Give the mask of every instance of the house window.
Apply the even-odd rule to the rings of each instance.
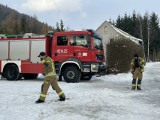
[[[107,26],[104,27],[104,32],[107,32]]]

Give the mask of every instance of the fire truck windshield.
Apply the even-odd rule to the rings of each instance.
[[[74,46],[78,46],[89,47],[90,45],[90,37],[86,35],[79,35],[75,36],[71,36],[70,39],[70,45]]]
[[[94,48],[101,50],[103,50],[102,40],[100,38],[94,37],[93,38],[93,42]]]

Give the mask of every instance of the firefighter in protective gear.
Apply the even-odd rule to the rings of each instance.
[[[40,59],[44,66],[44,73],[45,75],[44,82],[41,87],[41,93],[39,98],[36,102],[36,103],[40,103],[44,102],[47,94],[48,88],[49,90],[50,85],[52,86],[53,90],[55,90],[57,94],[58,94],[60,99],[58,100],[63,101],[65,101],[65,95],[59,86],[57,82],[56,77],[55,68],[53,60],[48,56],[47,56],[45,52],[41,52],[38,57],[40,57]]]
[[[141,83],[143,75],[144,69],[145,64],[144,59],[143,59],[140,57],[138,57],[138,54],[135,54],[134,57],[134,59],[132,59],[131,64],[131,72],[133,75],[132,86],[132,90],[135,90],[137,87],[137,90],[141,90]],[[138,78],[138,83],[137,81]]]

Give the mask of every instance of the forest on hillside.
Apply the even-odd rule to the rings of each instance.
[[[25,14],[20,13],[15,10],[8,7],[0,4],[0,34],[8,34],[6,35],[13,34],[19,34],[30,33],[41,34],[45,34],[49,31],[54,30],[60,31],[64,31],[64,27],[63,22],[61,19],[59,24],[59,22],[55,22],[56,26],[57,27],[50,26],[46,23],[42,22],[39,21],[36,15],[32,16],[29,16]]]

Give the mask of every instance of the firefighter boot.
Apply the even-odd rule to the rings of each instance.
[[[139,78],[137,85],[137,90],[141,90],[141,80]]]
[[[136,86],[136,79],[133,79],[132,82],[132,90],[135,90]]]
[[[43,103],[44,101],[39,99],[36,101],[34,102],[38,104],[39,103]]]
[[[59,101],[65,101],[65,95],[63,94],[58,97],[60,98]]]

